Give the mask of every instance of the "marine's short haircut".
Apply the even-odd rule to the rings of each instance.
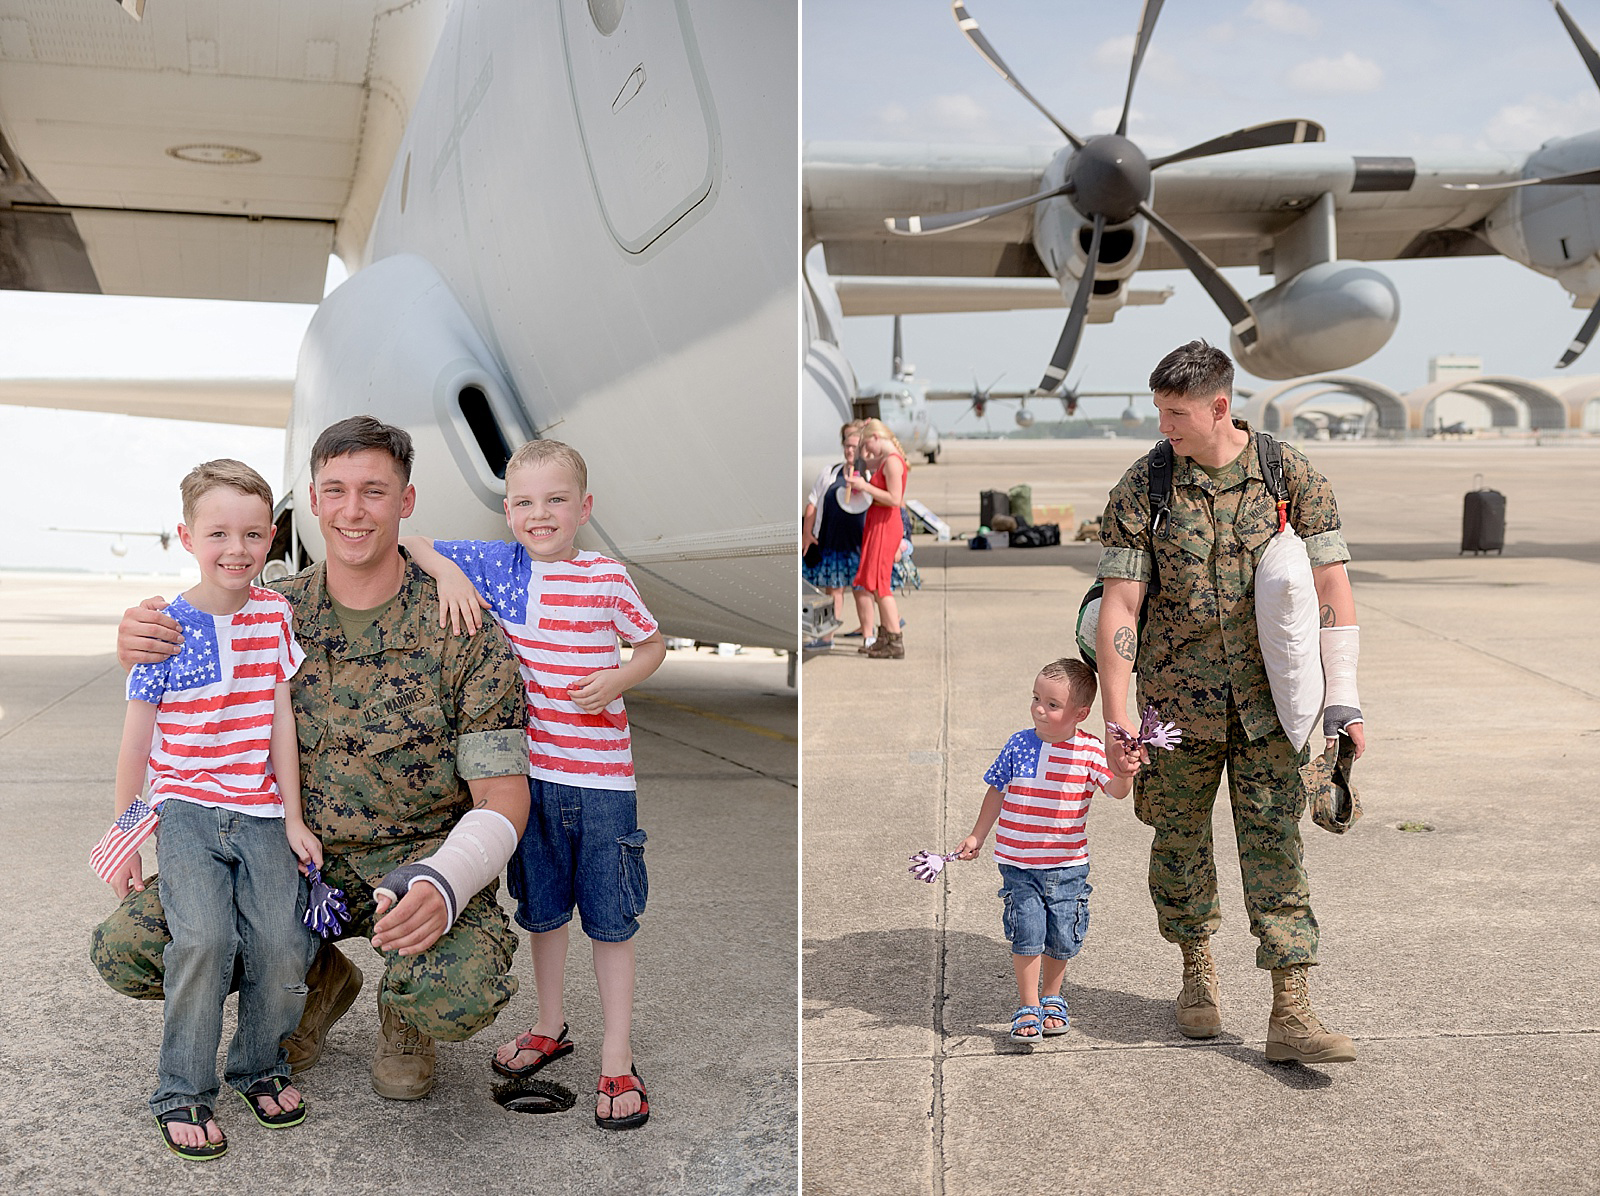
[[[1219,394],[1232,398],[1235,366],[1227,354],[1201,340],[1194,340],[1172,351],[1159,362],[1148,379],[1152,393],[1173,395],[1188,398],[1208,399]]]
[[[253,468],[235,459],[216,459],[196,466],[185,476],[180,485],[183,519],[186,524],[192,523],[195,507],[201,497],[212,490],[223,487],[264,500],[270,516],[274,503],[271,487]]]
[[[1061,658],[1046,664],[1040,669],[1039,675],[1058,681],[1066,681],[1069,686],[1069,692],[1075,707],[1086,707],[1094,702],[1097,691],[1096,672],[1083,661],[1073,658]]]
[[[374,449],[386,453],[397,465],[403,483],[409,484],[414,457],[412,438],[404,429],[385,424],[371,416],[357,415],[340,421],[330,426],[319,435],[311,451],[311,469],[313,482],[324,463],[334,458]]]
[[[578,483],[580,495],[587,494],[587,468],[584,458],[577,450],[562,442],[549,439],[535,439],[522,444],[508,460],[505,472],[508,477],[516,469],[553,462],[563,465],[571,472]]]

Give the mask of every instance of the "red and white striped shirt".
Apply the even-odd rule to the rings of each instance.
[[[283,817],[283,806],[269,758],[275,686],[295,675],[305,655],[293,637],[291,609],[286,599],[272,591],[252,586],[245,606],[233,615],[213,615],[197,609],[180,596],[165,609],[184,628],[185,644],[178,654],[160,663],[135,665],[128,678],[127,697],[159,706],[147,774],[150,806],[170,797],[262,817]]]
[[[1014,734],[984,777],[987,782],[1002,792],[1002,804],[995,830],[994,861],[1020,868],[1040,869],[1077,866],[1089,863],[1086,822],[1091,797],[1112,779],[1100,739],[1080,729],[1070,740],[1046,745],[1031,728]]]
[[[537,562],[517,542],[435,541],[435,549],[458,564],[489,605],[518,658],[528,702],[529,775],[581,788],[625,790],[636,789],[628,721],[621,697],[596,714],[585,713],[569,695],[569,686],[593,673],[620,666],[619,637],[635,644],[654,634],[658,628],[621,563],[592,552],[580,552],[569,561]]]

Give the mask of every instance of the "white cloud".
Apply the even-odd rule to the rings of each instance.
[[[1252,0],[1244,15],[1264,24],[1276,32],[1299,36],[1315,35],[1320,29],[1320,21],[1310,10],[1289,0]]]
[[[1383,73],[1378,64],[1351,51],[1347,51],[1338,57],[1324,57],[1308,60],[1289,69],[1285,76],[1285,84],[1294,91],[1313,94],[1343,94],[1377,91],[1383,83]]]
[[[883,127],[892,129],[902,127],[910,120],[910,112],[903,104],[896,102],[891,102],[879,110],[876,115],[878,123]]]
[[[969,132],[987,125],[990,113],[975,99],[967,93],[951,93],[934,97],[930,106],[934,122],[955,132]]]
[[[1140,81],[1154,80],[1165,85],[1182,84],[1187,78],[1179,58],[1155,45],[1147,46],[1140,72]],[[1096,66],[1119,75],[1125,80],[1133,56],[1136,38],[1133,33],[1105,40],[1096,48],[1093,59]]]
[[[1568,136],[1600,127],[1600,98],[1592,89],[1586,89],[1571,97],[1560,99],[1546,95],[1533,95],[1520,102],[1504,106],[1495,113],[1484,130],[1483,143],[1488,148],[1500,150],[1529,150],[1552,138]]]

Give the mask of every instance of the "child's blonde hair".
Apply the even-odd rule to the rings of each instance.
[[[1097,690],[1096,674],[1092,668],[1082,661],[1074,658],[1061,658],[1046,664],[1040,669],[1039,674],[1055,681],[1067,681],[1072,702],[1077,707],[1087,707],[1093,703]]]
[[[200,498],[213,489],[227,487],[244,494],[257,497],[263,500],[270,514],[274,504],[271,487],[253,468],[235,459],[216,459],[196,466],[185,476],[180,485],[183,519],[186,524],[193,522],[194,509]]]
[[[904,457],[904,450],[897,438],[883,421],[877,418],[869,418],[860,421],[860,433],[862,444],[871,437],[877,436],[887,440],[894,445],[895,451]]]
[[[565,443],[548,439],[535,439],[522,444],[513,454],[506,464],[506,475],[517,469],[552,462],[556,462],[568,468],[579,485],[580,495],[587,494],[587,468],[584,459],[578,451]]]

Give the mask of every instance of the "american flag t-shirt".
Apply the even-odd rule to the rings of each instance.
[[[129,806],[115,821],[91,852],[90,863],[92,869],[105,883],[110,883],[115,872],[132,856],[137,853],[141,844],[156,827],[159,814],[137,796]]]
[[[185,642],[179,654],[155,665],[136,665],[128,678],[128,699],[151,702],[159,707],[147,775],[151,806],[171,797],[258,816],[281,817],[284,811],[269,759],[275,685],[292,677],[305,656],[293,637],[291,609],[286,599],[272,591],[252,586],[246,605],[234,615],[213,615],[199,610],[180,597],[166,608],[184,630]]]
[[[995,828],[994,860],[1011,866],[1037,869],[1078,866],[1088,863],[1086,822],[1091,795],[1112,780],[1100,739],[1080,729],[1069,741],[1045,744],[1031,728],[1014,734],[985,775],[986,782],[1002,792],[1002,806]]]
[[[570,685],[598,671],[620,666],[619,638],[635,644],[654,634],[658,628],[621,563],[593,552],[580,552],[569,561],[537,562],[515,541],[435,541],[434,548],[457,564],[484,598],[517,656],[529,707],[529,775],[578,787],[620,790],[636,788],[627,715],[621,697],[596,714],[585,713],[569,695]]]

